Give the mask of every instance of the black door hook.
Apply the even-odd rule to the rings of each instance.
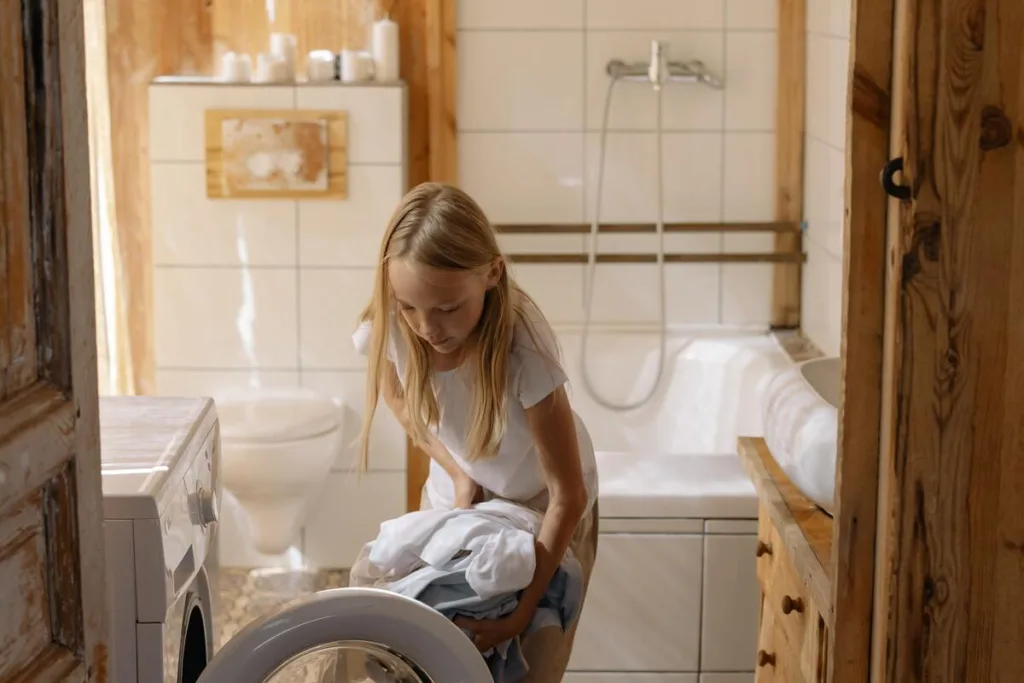
[[[886,193],[895,198],[901,200],[907,200],[911,199],[912,193],[910,186],[899,185],[894,182],[893,177],[896,173],[902,173],[904,166],[904,161],[902,157],[898,157],[889,161],[883,169],[880,175],[880,179],[882,186]]]

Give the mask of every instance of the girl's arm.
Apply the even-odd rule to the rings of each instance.
[[[533,579],[522,594],[518,609],[525,620],[531,618],[562,560],[586,509],[588,496],[584,480],[574,417],[564,387],[559,387],[536,405],[526,410],[526,418],[538,451],[547,482],[550,499],[536,542],[536,567]]]
[[[407,415],[405,399],[394,364],[389,363],[381,389],[385,401],[404,429],[409,437],[415,440]],[[427,437],[427,443],[417,443],[416,445],[427,453],[429,457],[439,464],[452,479],[456,486],[461,482],[468,480],[468,476],[460,467],[445,447],[436,436],[428,432]]]

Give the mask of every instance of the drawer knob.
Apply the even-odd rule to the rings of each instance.
[[[769,653],[764,650],[759,650],[758,655],[758,667],[773,666],[774,668],[776,658],[774,653]]]
[[[756,556],[761,557],[765,555],[772,555],[772,549],[771,545],[762,541],[759,541],[756,551]]]
[[[793,612],[802,613],[804,609],[803,599],[799,597],[793,598],[787,595],[782,598],[782,610],[784,614],[788,615]]]

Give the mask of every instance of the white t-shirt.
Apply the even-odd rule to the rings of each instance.
[[[537,404],[567,382],[567,376],[557,361],[557,348],[553,332],[540,315],[532,315],[526,308],[540,351],[521,320],[515,324],[508,374],[508,415],[506,431],[497,455],[470,461],[465,436],[468,432],[472,401],[471,375],[465,367],[435,373],[435,390],[441,421],[435,433],[461,468],[479,485],[503,498],[524,503],[546,491],[546,480],[537,449],[525,417],[525,410]],[[579,450],[589,502],[588,511],[596,499],[598,491],[596,462],[592,441],[582,420],[574,413]],[[434,508],[451,508],[454,500],[454,488],[451,479],[439,464],[431,460],[426,492]],[[388,357],[396,366],[398,376],[404,383],[408,354],[393,316],[389,336]],[[352,336],[355,347],[362,355],[367,353],[371,330],[369,322],[363,322]]]

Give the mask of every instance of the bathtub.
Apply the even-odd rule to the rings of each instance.
[[[792,364],[772,334],[724,328],[673,329],[669,337],[663,377],[657,392],[648,404],[630,412],[618,412],[604,408],[587,394],[580,376],[580,333],[578,328],[556,328],[570,385],[571,404],[587,426],[597,451],[686,455],[698,454],[736,455],[737,436],[762,436],[761,394],[772,371]],[[591,382],[603,398],[619,403],[641,398],[655,377],[660,338],[652,331],[606,330],[594,330],[588,340],[587,359]]]
[[[599,552],[565,683],[584,683],[608,680],[676,683],[718,674],[737,680],[753,680],[760,596],[756,580],[757,495],[736,454],[737,437],[762,435],[761,395],[774,372],[792,363],[771,334],[724,328],[674,331],[670,335],[663,379],[650,404],[626,413],[605,409],[587,395],[579,373],[579,329],[556,329],[567,370],[573,407],[588,427],[598,455],[600,530]],[[603,397],[619,403],[645,394],[656,370],[659,339],[652,331],[602,330],[593,333],[587,349],[591,380]]]

